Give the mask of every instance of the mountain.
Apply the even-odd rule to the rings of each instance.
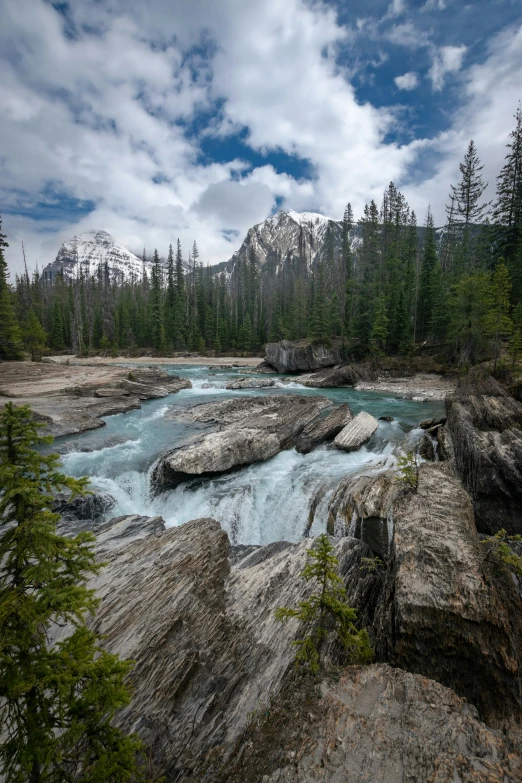
[[[248,260],[252,252],[255,256],[258,263],[262,268],[267,263],[274,271],[279,268],[288,260],[304,257],[309,267],[324,253],[326,233],[329,225],[332,232],[332,239],[336,248],[340,247],[342,222],[311,212],[298,213],[292,210],[279,212],[248,230],[246,237],[238,251],[234,253],[226,266],[227,275],[233,276],[240,262]]]
[[[71,240],[65,241],[61,247],[54,262],[47,265],[43,271],[43,275],[52,279],[62,270],[66,278],[73,278],[77,276],[80,266],[86,277],[98,274],[98,269],[107,263],[111,280],[128,280],[133,276],[140,279],[145,265],[149,275],[152,265],[151,260],[145,263],[138,257],[121,245],[115,242],[113,238],[108,232],[99,230],[92,230],[74,236]]]

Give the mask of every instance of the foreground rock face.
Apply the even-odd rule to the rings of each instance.
[[[95,622],[97,630],[104,635],[107,648],[137,662],[133,673],[134,699],[119,715],[117,722],[127,730],[137,730],[152,751],[157,772],[167,773],[167,780],[215,781],[235,749],[252,715],[266,709],[272,696],[278,693],[295,655],[291,643],[300,629],[297,623],[282,624],[275,621],[274,612],[279,605],[293,606],[308,595],[311,587],[299,577],[310,541],[294,544],[278,543],[251,551],[231,569],[228,538],[215,520],[199,520],[164,531],[161,519],[130,517],[114,520],[98,538],[99,554],[107,565],[92,583],[101,599]],[[361,579],[361,557],[370,551],[360,542],[346,538],[335,547],[341,570],[350,588],[350,599],[357,605],[369,606],[372,578]]]
[[[307,424],[303,429],[297,440],[295,448],[299,453],[309,453],[314,448],[322,442],[333,439],[353,418],[353,414],[347,404],[343,404],[326,416],[322,417],[318,416]]]
[[[379,655],[394,665],[432,677],[468,699],[476,706],[482,719],[491,725],[502,728],[518,725],[522,708],[522,686],[520,674],[522,661],[522,603],[509,572],[499,564],[486,561],[476,532],[470,497],[444,463],[426,464],[420,467],[418,492],[401,490],[393,505],[393,540],[391,546],[386,596],[381,604],[380,617],[376,623]],[[374,495],[382,518],[384,508],[389,507],[389,492],[382,480]]]
[[[340,351],[336,348],[319,345],[314,345],[306,341],[290,341],[284,340],[276,343],[267,343],[265,347],[265,357],[264,362],[280,373],[302,372],[313,371],[325,367],[333,366],[341,361]]]
[[[336,437],[334,443],[337,447],[346,451],[351,451],[356,450],[371,437],[378,427],[378,419],[363,411],[350,421]]]
[[[492,534],[503,528],[512,533],[522,533],[522,404],[509,396],[491,376],[477,368],[459,383],[456,393],[446,399],[447,418],[446,431],[451,437],[452,446],[445,445],[446,452],[453,457],[457,472],[472,497],[477,525],[481,532]]]
[[[321,409],[330,403],[323,397],[304,397],[300,395],[268,395],[264,397],[235,398],[216,403],[209,403],[196,406],[186,413],[190,420],[221,427],[220,431],[209,433],[196,442],[174,450],[161,459],[154,470],[153,479],[154,485],[159,489],[165,486],[175,486],[194,477],[218,474],[239,466],[268,459],[283,449],[292,447],[306,424],[316,417]]]
[[[384,665],[350,667],[337,682],[322,681],[319,695],[308,685],[272,705],[270,715],[250,737],[243,757],[226,779],[228,783],[342,783],[467,783],[514,783],[522,780],[521,743],[507,738],[479,721],[473,708],[452,691],[429,679]]]

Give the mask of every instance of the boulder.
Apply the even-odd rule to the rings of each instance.
[[[298,682],[273,703],[267,717],[261,716],[238,751],[238,759],[224,779],[227,783],[371,783],[519,783],[522,779],[522,744],[517,736],[508,737],[478,721],[475,709],[449,689],[430,679],[382,664],[363,667],[349,667],[337,680],[322,680],[314,689],[308,681]]]
[[[522,404],[509,396],[496,380],[479,367],[475,369],[459,382],[457,389],[446,401],[447,419],[447,430],[451,437],[455,468],[464,485],[471,495],[478,529],[483,533],[492,534],[503,528],[512,533],[522,533]]]
[[[322,397],[305,397],[301,395],[267,395],[262,397],[242,397],[198,405],[180,414],[194,421],[220,427],[220,431],[207,434],[194,443],[182,446],[170,452],[159,460],[153,472],[153,485],[158,489],[175,486],[192,478],[213,476],[237,467],[268,459],[284,449],[293,447],[299,435],[307,423],[314,418],[321,409],[329,405],[329,401]],[[179,410],[174,410],[169,416],[180,417]]]
[[[378,421],[373,416],[363,411],[353,418],[335,438],[334,443],[338,448],[348,451],[356,450],[371,437],[378,427]]]
[[[394,421],[394,417],[389,415],[379,416],[378,419],[380,421],[390,422]]]
[[[430,418],[422,421],[419,425],[420,428],[430,431],[438,429],[442,425],[446,424],[446,417],[440,417],[436,418]]]
[[[481,719],[493,726],[506,729],[519,724],[522,705],[522,602],[509,571],[498,563],[485,559],[483,547],[478,539],[469,495],[446,463],[424,463],[420,468],[418,491],[400,489],[389,516],[393,525],[393,537],[389,554],[387,587],[375,623],[378,656],[395,666],[433,678],[465,697],[478,709]]]
[[[314,345],[307,341],[293,341],[283,340],[276,343],[267,343],[265,347],[265,357],[264,362],[280,373],[313,371],[325,367],[331,367],[341,362],[340,349],[321,345]]]
[[[433,461],[435,460],[436,453],[435,450],[435,445],[433,440],[429,433],[425,431],[421,437],[418,445],[418,449],[420,456],[426,460]]]
[[[253,388],[260,388],[273,387],[275,383],[274,379],[250,377],[252,378],[241,378],[226,385],[225,389],[232,390],[237,390]]]
[[[333,439],[353,418],[353,414],[347,404],[342,404],[326,416],[318,416],[311,420],[303,429],[297,440],[295,448],[299,453],[309,453],[314,448],[322,442]]]
[[[376,381],[378,378],[378,374],[374,366],[364,363],[355,365],[344,365],[300,376],[298,380],[304,386],[315,388],[327,388],[350,387],[355,386],[362,381]]]
[[[76,529],[89,530],[95,530],[98,524],[102,522],[108,512],[114,507],[116,500],[107,492],[103,492],[91,491],[90,493],[82,496],[78,496],[71,500],[71,492],[61,492],[56,495],[53,504],[53,511],[60,514],[62,518],[61,524],[62,526],[72,522]],[[79,527],[78,522],[85,523]]]

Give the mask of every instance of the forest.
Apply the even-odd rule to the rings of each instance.
[[[73,281],[59,274],[53,280],[27,270],[10,285],[3,253],[7,237],[0,235],[0,355],[5,359],[21,358],[25,349],[36,360],[46,351],[71,351],[83,355],[100,350],[110,352],[152,350],[161,355],[174,351],[229,353],[258,353],[265,342],[308,338],[317,343],[340,342],[346,358],[362,358],[372,355],[408,355],[422,347],[439,347],[447,358],[460,366],[474,364],[486,358],[514,365],[522,355],[522,110],[519,105],[508,141],[505,162],[497,178],[495,199],[488,203],[479,154],[472,140],[460,165],[460,181],[450,187],[444,227],[436,230],[430,209],[419,227],[416,214],[392,182],[385,190],[380,209],[373,199],[357,219],[348,203],[341,222],[330,221],[321,248],[314,247],[313,227],[300,226],[299,247],[282,259],[276,252],[261,266],[254,251],[246,257],[238,256],[233,269],[202,265],[195,241],[186,261],[179,241],[169,248],[166,263],[154,249],[151,274],[115,283],[105,265],[89,278],[81,268]]]

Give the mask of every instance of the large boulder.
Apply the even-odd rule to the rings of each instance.
[[[320,370],[311,374],[303,375],[299,377],[299,383],[308,387],[317,388],[327,388],[350,387],[355,386],[362,381],[377,381],[379,376],[375,365],[367,363],[360,363],[362,364],[344,365],[328,369]]]
[[[273,387],[275,383],[274,379],[266,378],[251,377],[249,378],[241,378],[226,385],[226,390],[238,390],[254,388],[260,388]]]
[[[378,420],[374,417],[366,412],[362,411],[349,422],[336,437],[334,441],[335,446],[343,450],[348,451],[356,450],[368,440],[378,428]]]
[[[332,439],[353,419],[353,415],[347,403],[338,407],[326,416],[317,416],[307,424],[306,424],[298,438],[295,447],[298,452],[303,453],[309,453],[314,448],[321,443]]]
[[[229,399],[216,403],[201,404],[181,413],[177,409],[169,415],[186,417],[193,421],[220,428],[219,432],[212,432],[201,437],[198,441],[174,449],[159,460],[153,472],[153,484],[158,489],[175,486],[192,478],[214,476],[237,467],[268,459],[284,449],[294,446],[300,433],[308,422],[315,418],[320,410],[330,404],[324,397],[305,397],[301,395],[267,395],[262,397],[245,397]]]
[[[293,341],[283,340],[276,343],[267,343],[265,347],[265,357],[264,362],[280,373],[304,372],[317,370],[321,368],[333,366],[341,362],[341,354],[338,348],[321,345],[315,345],[307,341]]]
[[[447,418],[446,431],[451,436],[452,446],[444,448],[453,458],[457,472],[472,498],[477,526],[481,532],[493,534],[504,528],[513,533],[522,533],[522,404],[508,395],[498,382],[480,368],[476,368],[460,381],[454,394],[446,399]]]
[[[477,536],[470,497],[446,463],[425,463],[420,467],[418,491],[404,490],[397,485],[397,494],[390,513],[390,497],[382,483],[375,494],[377,499],[375,511],[381,518],[386,517],[392,537],[389,555],[387,589],[376,625],[377,647],[380,657],[396,666],[431,677],[451,688],[474,704],[483,720],[496,727],[504,728],[519,725],[522,706],[522,602],[508,570],[493,559],[486,559],[484,549]]]
[[[308,681],[298,682],[273,703],[267,716],[261,716],[238,752],[238,760],[224,777],[226,783],[398,783],[514,783],[522,781],[522,744],[517,736],[507,737],[478,720],[475,709],[449,689],[430,679],[381,664],[347,669],[338,680],[325,680],[314,686]]]

